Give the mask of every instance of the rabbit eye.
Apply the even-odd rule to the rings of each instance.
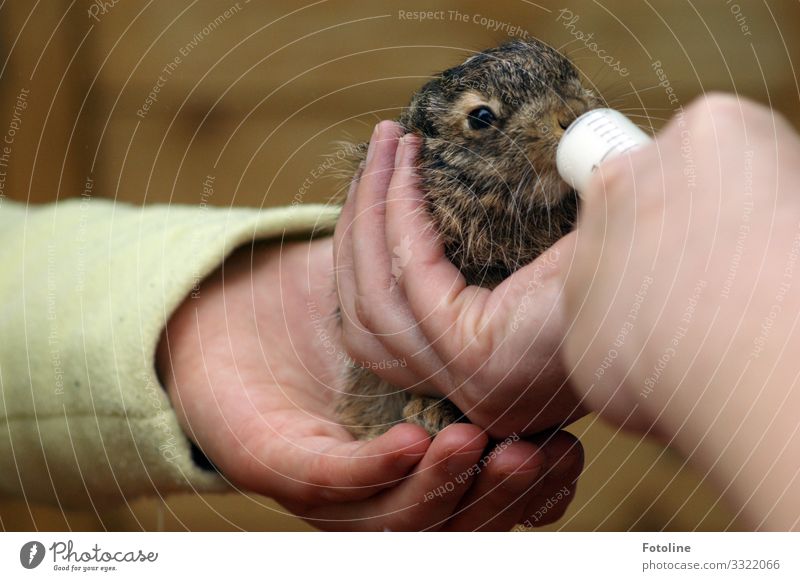
[[[468,114],[468,123],[470,128],[474,130],[481,130],[490,127],[496,120],[496,116],[489,107],[482,106],[475,109]]]

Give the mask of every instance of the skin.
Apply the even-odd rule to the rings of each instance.
[[[800,306],[795,260],[800,252],[800,138],[784,119],[764,107],[728,96],[712,95],[691,105],[660,134],[655,144],[601,166],[586,193],[576,232],[557,242],[550,263],[538,260],[517,273],[492,292],[468,285],[446,258],[428,222],[410,164],[414,139],[402,138],[389,186],[373,193],[367,206],[380,208],[358,234],[359,248],[380,248],[386,255],[406,237],[411,259],[393,285],[387,284],[386,272],[352,259],[353,277],[340,280],[340,295],[355,297],[349,312],[358,323],[346,328],[345,342],[365,360],[420,355],[429,367],[418,374],[412,366],[392,379],[468,407],[481,424],[514,428],[549,411],[541,405],[563,395],[562,378],[569,373],[575,399],[616,425],[659,437],[682,452],[755,529],[796,530],[800,519],[800,438],[797,417],[800,406],[800,331],[796,325]],[[515,333],[508,330],[538,263],[542,281]],[[459,389],[443,388],[423,381],[437,363]],[[569,419],[575,412],[568,404],[550,410],[553,418]],[[470,369],[482,378],[473,391],[462,384]],[[549,374],[554,379],[523,390],[526,375],[530,380]],[[386,326],[379,311],[389,312],[402,323]],[[359,203],[348,202],[351,220],[357,220]],[[509,376],[520,378],[516,384],[504,384]],[[691,196],[687,175],[695,181]],[[475,393],[481,385],[497,387]],[[634,312],[633,327],[624,326]],[[638,299],[645,280],[645,298]],[[559,358],[541,357],[557,351]],[[406,328],[401,341],[394,335]]]
[[[796,326],[800,305],[795,259],[800,248],[800,137],[785,119],[765,107],[729,96],[712,95],[689,106],[683,119],[673,119],[653,145],[602,166],[587,191],[575,243],[574,262],[564,266],[566,320],[571,321],[563,354],[578,390],[591,407],[616,424],[644,432],[652,431],[675,447],[716,484],[726,498],[755,529],[796,530],[800,519],[800,432],[798,424],[800,361],[800,331]],[[646,276],[652,278],[627,338],[619,346],[618,333]],[[686,144],[690,144],[694,165],[695,193],[688,194]],[[599,380],[594,374],[613,345],[618,355]]]
[[[399,425],[374,441],[357,441],[333,420],[335,386],[343,361],[326,353],[308,306],[314,302],[320,314],[333,314],[337,301],[332,286],[332,240],[258,245],[237,250],[220,269],[202,283],[198,297],[186,301],[170,319],[157,352],[157,367],[183,428],[229,481],[242,489],[270,496],[313,525],[331,530],[507,530],[531,516],[564,485],[572,489],[583,462],[571,437],[565,434],[491,447],[486,434],[478,426],[461,424],[448,427],[432,440],[419,426]],[[561,502],[536,525],[551,523],[562,515],[569,502]],[[343,352],[333,320],[329,317],[334,352]],[[479,461],[493,451],[493,459],[483,466]]]
[[[450,399],[474,423],[481,426],[493,437],[502,438],[512,434],[533,434],[565,424],[585,414],[566,382],[566,371],[558,357],[563,325],[557,299],[562,287],[556,268],[559,246],[514,273],[493,290],[468,284],[462,273],[447,259],[439,236],[431,226],[414,170],[418,141],[414,135],[406,135],[392,122],[382,122],[375,129],[363,175],[350,191],[335,232],[335,261],[345,346],[355,360],[376,362],[404,359],[408,365],[377,372],[395,386]],[[398,278],[392,274],[392,260],[397,248],[407,248],[409,258]]]

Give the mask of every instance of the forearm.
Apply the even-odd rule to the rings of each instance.
[[[145,494],[161,494],[184,490],[209,491],[226,489],[219,477],[194,465],[189,446],[156,374],[154,360],[157,342],[172,311],[192,293],[198,281],[216,268],[235,247],[254,238],[312,230],[321,208],[280,209],[271,211],[155,206],[140,208],[98,200],[71,201],[45,206],[21,206],[4,201],[0,213],[0,294],[4,299],[0,345],[0,376],[3,396],[0,411],[0,492],[67,506],[113,503]]]
[[[739,510],[753,528],[771,530],[796,530],[800,521],[800,432],[797,419],[800,408],[800,390],[797,385],[800,369],[797,358],[786,353],[797,353],[798,341],[785,336],[773,336],[775,348],[761,353],[758,359],[750,358],[743,349],[748,341],[735,342],[728,354],[711,357],[700,348],[697,352],[696,365],[686,373],[675,365],[683,380],[670,373],[645,402],[655,429],[662,434],[704,475],[708,477],[733,507]],[[709,363],[698,363],[703,358]]]

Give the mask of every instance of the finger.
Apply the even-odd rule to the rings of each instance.
[[[355,292],[354,265],[352,247],[352,223],[355,213],[354,193],[358,182],[354,179],[351,184],[346,199],[339,216],[333,238],[333,258],[335,279],[340,307],[346,313],[353,313],[352,305]]]
[[[435,529],[441,527],[447,520],[475,479],[470,477],[457,482],[454,477],[469,469],[480,459],[487,442],[485,434],[476,426],[469,424],[454,424],[441,431],[433,441],[425,456],[410,476],[400,485],[361,502],[327,506],[299,515],[318,527],[334,530],[377,530],[411,531]]]
[[[354,233],[357,214],[357,191],[364,172],[362,167],[362,176],[352,182],[334,234],[334,269],[341,314],[341,320],[344,344],[349,356],[358,364],[387,362],[393,364],[384,366],[383,378],[395,385],[402,386],[415,383],[416,377],[404,366],[399,364],[398,356],[389,352],[375,335],[362,325],[356,313],[355,299],[358,293],[356,278],[354,256]],[[375,129],[370,148],[376,147],[376,141],[380,139],[378,127]],[[381,233],[379,244],[383,245],[383,234]]]
[[[403,131],[400,125],[385,120],[376,126],[367,156],[367,162],[357,190],[355,216],[353,227],[354,247],[353,249],[357,284],[361,293],[384,292],[389,288],[391,273],[391,259],[385,244],[384,226],[386,194],[392,177],[398,140]]]
[[[574,499],[577,486],[577,479],[564,483],[544,482],[527,500],[527,505],[519,522],[526,526],[533,528],[541,527],[555,523],[563,517]]]
[[[430,348],[418,326],[403,294],[397,291],[396,283],[407,258],[405,245],[401,244],[390,248],[386,247],[385,224],[386,198],[396,161],[397,142],[403,130],[399,125],[384,121],[376,127],[368,155],[369,160],[355,193],[355,208],[352,224],[352,247],[355,284],[353,318],[345,323],[367,330],[372,336],[372,342],[363,341],[361,347],[370,349],[359,354],[365,359],[388,363],[382,368],[381,376],[399,387],[413,388],[423,384],[445,384],[442,362]],[[375,338],[383,347],[379,350],[375,345]],[[345,333],[351,333],[348,326]]]
[[[370,497],[380,490],[396,486],[425,455],[431,443],[428,433],[419,426],[408,424],[399,424],[380,436],[369,441],[334,441],[328,436],[304,440],[291,445],[279,446],[264,464],[272,467],[272,490],[277,489],[276,497],[287,498],[313,506],[335,502],[350,502]]]
[[[445,256],[443,245],[438,239],[428,213],[426,203],[419,189],[413,167],[416,145],[415,137],[407,134],[399,142],[396,166],[387,197],[386,224],[387,247],[406,247],[408,259],[403,269],[399,283],[407,298],[415,319],[419,322],[428,340],[432,342],[457,319],[462,306],[467,305],[477,296],[487,296],[488,290],[470,286],[468,291],[466,281],[459,271]]]
[[[476,482],[461,502],[459,509],[446,526],[446,530],[459,531],[507,531],[520,521],[546,465],[547,459],[537,446],[529,442],[518,441],[504,446],[502,442],[480,462],[479,467],[485,463]]]
[[[550,487],[547,492],[535,495],[529,502],[523,514],[530,515],[522,518],[519,522],[531,528],[538,528],[553,524],[562,519],[574,499],[577,486],[577,480],[567,484]]]
[[[560,303],[555,303],[551,300],[537,301],[537,296],[546,294],[550,285],[560,288],[562,284],[562,279],[571,269],[577,233],[572,232],[557,241],[533,261],[515,272],[498,286],[487,301],[485,310],[503,314],[508,321],[504,323],[521,323],[518,305],[526,304],[525,314],[533,321],[540,321],[559,314]]]
[[[391,530],[435,530],[444,526],[474,481],[474,476],[467,475],[459,478],[479,461],[488,442],[487,437],[479,427],[469,424],[452,424],[441,431],[434,440],[429,451],[409,479],[395,490],[387,492],[381,508],[385,511],[396,510],[388,522]]]
[[[538,441],[547,458],[548,465],[543,474],[543,480],[536,493],[529,501],[524,513],[524,525],[532,527],[538,527],[553,523],[561,519],[574,498],[578,479],[583,469],[584,461],[583,448],[579,440],[569,433],[562,431]]]

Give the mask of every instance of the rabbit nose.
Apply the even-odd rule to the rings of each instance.
[[[584,113],[589,110],[589,106],[585,101],[578,99],[570,99],[563,103],[556,113],[555,120],[559,128],[564,131],[580,116]]]
[[[563,130],[566,131],[573,121],[579,116],[570,109],[565,109],[560,111],[557,115],[557,119],[559,127]]]

